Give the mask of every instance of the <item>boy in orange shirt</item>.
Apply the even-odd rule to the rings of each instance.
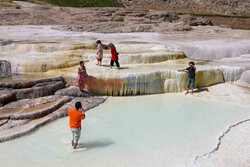
[[[69,109],[68,113],[69,117],[69,122],[73,137],[72,142],[73,149],[77,149],[76,148],[78,144],[78,141],[80,137],[81,133],[81,120],[85,119],[85,113],[82,107],[82,106],[81,102],[76,102],[75,105],[75,109]]]

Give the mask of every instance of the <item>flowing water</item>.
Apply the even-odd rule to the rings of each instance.
[[[240,79],[242,73],[250,68],[250,61],[249,56],[244,56],[250,54],[249,35],[247,31],[243,31],[223,29],[216,27],[205,30],[199,27],[195,30],[186,34],[178,33],[174,34],[142,33],[101,34],[95,33],[64,31],[55,30],[53,26],[0,26],[1,43],[0,52],[0,59],[10,61],[13,73],[33,73],[38,76],[33,78],[39,78],[41,74],[50,77],[63,75],[71,85],[76,85],[76,78],[79,61],[84,60],[90,75],[98,80],[105,82],[111,79],[123,79],[121,91],[115,87],[110,90],[105,89],[91,90],[95,93],[102,95],[130,95],[181,92],[186,88],[187,74],[178,73],[177,69],[182,68],[186,68],[188,61],[195,60],[202,61],[203,64],[197,68],[196,87],[203,87],[225,82],[234,82]],[[120,63],[123,68],[121,72],[111,71],[107,71],[109,65],[110,57],[110,51],[105,51],[103,63],[105,69],[96,67],[96,50],[93,44],[97,39],[101,39],[106,44],[112,41],[116,45],[119,53]],[[148,87],[153,84],[158,84],[161,89],[152,89]],[[135,83],[136,87],[131,90],[129,85],[131,80]],[[203,33],[207,34],[205,37]]]
[[[27,136],[0,144],[0,158],[1,166],[16,167],[14,166],[24,167],[35,166],[40,167],[44,166],[53,167],[79,166],[98,167],[106,166],[113,167],[121,166],[132,167],[143,167],[162,166],[181,167],[191,163],[197,155],[201,155],[212,150],[216,146],[218,137],[229,125],[250,117],[250,108],[230,103],[204,100],[180,95],[163,94],[157,95],[117,98],[109,98],[107,102],[91,110],[86,113],[86,120],[83,121],[83,128],[79,146],[81,149],[77,151],[71,150],[71,134],[68,125],[68,117],[56,121]]]

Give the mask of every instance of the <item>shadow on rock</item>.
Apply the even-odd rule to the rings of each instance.
[[[204,91],[209,92],[209,89],[207,88],[198,88],[198,89],[193,91],[193,93],[194,93],[206,92]]]

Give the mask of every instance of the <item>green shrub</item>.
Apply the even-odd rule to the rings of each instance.
[[[117,18],[113,21],[119,22],[123,22],[124,20],[124,18],[122,17],[118,17],[120,18]]]
[[[118,0],[45,0],[49,3],[60,6],[64,6],[77,7],[123,7],[125,6],[120,3],[116,1]]]

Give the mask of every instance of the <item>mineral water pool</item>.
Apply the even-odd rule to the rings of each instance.
[[[8,142],[0,143],[0,166],[17,167],[27,167],[31,166],[42,167],[66,167],[70,166],[101,167],[162,167],[181,167],[190,163],[196,156],[212,150],[216,146],[218,137],[229,125],[250,117],[250,107],[223,102],[205,100],[188,96],[171,94],[130,97],[111,97],[103,104],[91,110],[86,113],[86,119],[83,123],[82,135],[79,146],[86,150],[71,151],[71,133],[68,124],[68,117],[61,119],[42,127],[37,131],[31,134]]]

